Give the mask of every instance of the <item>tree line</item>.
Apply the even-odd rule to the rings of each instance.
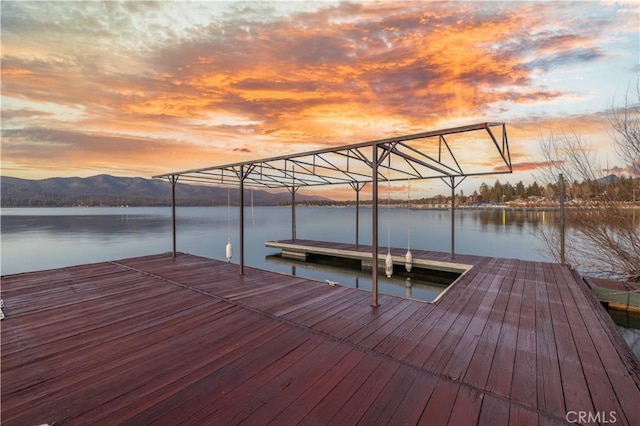
[[[535,181],[526,185],[520,180],[515,185],[509,182],[503,182],[496,180],[492,185],[482,182],[479,187],[470,194],[465,194],[462,190],[456,194],[456,203],[463,204],[486,203],[506,203],[514,201],[537,201],[544,200],[550,202],[559,201],[559,182],[542,184]],[[640,179],[624,176],[610,175],[606,177],[595,180],[564,182],[565,199],[578,202],[591,201],[596,201],[606,196],[608,200],[613,193],[617,202],[627,202],[640,201]],[[451,196],[440,194],[432,197],[426,197],[412,200],[412,204],[441,204],[450,203]],[[299,205],[321,205],[350,206],[355,205],[355,200],[316,200],[297,203]],[[384,205],[389,203],[396,204],[406,204],[407,199],[380,197],[379,204]],[[360,200],[363,205],[371,204],[371,200]]]
[[[640,199],[640,179],[623,176],[610,175],[601,179],[569,182],[564,181],[564,195],[566,200],[583,201],[593,201],[605,196],[609,198],[613,193],[617,202],[632,202]],[[460,197],[462,202],[487,202],[492,203],[507,202],[519,200],[544,199],[548,201],[558,201],[560,194],[560,182],[550,182],[545,185],[534,182],[526,186],[520,181],[514,185],[508,182],[503,184],[497,179],[491,187],[484,182],[467,198],[461,190]]]

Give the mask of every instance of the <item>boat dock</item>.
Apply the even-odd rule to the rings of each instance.
[[[585,280],[592,290],[603,304],[611,309],[629,312],[640,313],[640,284],[636,283],[588,277]]]
[[[312,240],[290,240],[267,241],[264,246],[281,250],[282,257],[295,260],[306,261],[313,255],[359,261],[362,270],[371,270],[372,259],[371,246],[318,241]],[[463,274],[472,268],[472,262],[473,258],[465,255],[459,255],[455,262],[451,261],[449,255],[437,252],[432,252],[427,255],[423,250],[422,255],[413,259],[413,267],[436,271]],[[399,266],[404,267],[406,249],[400,249],[394,248],[392,254],[394,267]],[[384,251],[380,251],[378,259],[379,267],[384,269]],[[465,257],[470,261],[465,264]]]
[[[370,292],[247,267],[241,276],[236,264],[180,253],[158,255],[1,277],[5,318],[1,323],[1,413],[3,425],[50,424],[319,424],[426,424],[435,425],[504,424],[547,425],[600,423],[640,425],[640,368],[611,319],[584,282],[569,269],[557,264],[474,256],[456,256],[455,261],[470,266],[435,304],[380,294],[379,307],[372,307]],[[448,254],[413,250],[414,260],[448,263]]]

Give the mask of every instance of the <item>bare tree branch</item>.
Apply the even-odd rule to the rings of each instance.
[[[616,149],[620,156],[629,166],[630,171],[633,176],[640,177],[640,78],[636,88],[636,101],[634,102],[630,98],[628,92],[624,99],[624,104],[622,108],[618,108],[612,107],[609,120],[614,131],[613,138],[616,144]]]
[[[640,282],[640,211],[628,203],[622,201],[618,188],[599,162],[595,151],[583,141],[574,131],[557,136],[553,134],[540,140],[540,151],[550,167],[544,171],[540,179],[547,185],[549,196],[556,197],[559,173],[563,174],[566,180],[565,192],[576,202],[566,210],[565,223],[569,231],[565,237],[566,257],[569,262],[584,273],[594,275]],[[640,85],[637,103],[632,103],[627,95],[624,101],[624,106],[619,109],[612,108],[610,119],[617,153],[633,176],[640,176]],[[560,259],[559,226],[547,225],[538,226],[537,233],[555,258]],[[634,193],[637,187],[640,198],[640,186],[636,180],[626,180],[632,184]]]

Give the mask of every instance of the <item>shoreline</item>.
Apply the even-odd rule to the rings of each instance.
[[[500,204],[476,205],[455,204],[455,209],[468,210],[483,210],[500,211],[504,210],[513,211],[559,211],[561,207],[557,204],[547,204],[543,205],[537,204],[518,205]],[[66,209],[73,208],[82,209],[107,208],[122,209],[145,208],[171,208],[171,205],[73,205],[51,206],[28,206],[11,206],[1,207],[0,211],[5,210],[32,209]],[[450,204],[439,203],[441,204],[419,204],[411,205],[410,210],[431,210],[444,211],[452,209]],[[302,202],[296,204],[296,208],[315,207],[344,208],[352,208],[357,206],[353,204],[311,204]],[[379,204],[379,209],[389,208],[398,209],[407,209],[407,205],[402,203],[390,204]],[[213,205],[177,205],[176,207],[202,208],[217,207],[227,208],[227,205],[217,204]],[[570,204],[563,207],[566,209],[587,209],[596,208],[588,205]],[[624,205],[620,206],[621,209],[630,210],[640,210],[640,202],[635,205]],[[255,207],[270,207],[274,208],[287,207],[291,207],[291,204],[273,205],[257,205],[256,203]],[[360,208],[371,209],[371,203],[360,203]],[[231,207],[236,207],[239,205],[231,203]]]

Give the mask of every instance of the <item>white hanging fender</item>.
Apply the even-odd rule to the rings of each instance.
[[[391,278],[393,274],[393,260],[390,252],[388,252],[385,259],[385,271],[387,278]]]
[[[231,262],[231,260],[233,256],[233,250],[232,243],[229,241],[226,246],[226,257],[228,262]]]
[[[410,250],[411,249],[408,249],[405,255],[405,267],[407,272],[411,272],[412,266],[412,254]]]

